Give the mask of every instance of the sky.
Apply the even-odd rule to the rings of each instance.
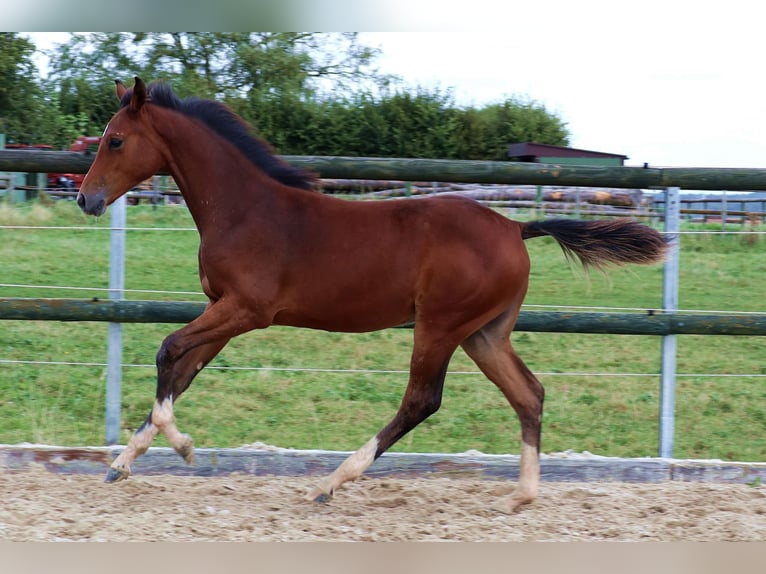
[[[690,20],[688,28],[657,30],[649,34],[644,26],[604,29],[594,23],[587,27],[564,24],[541,31],[520,23],[509,33],[363,33],[363,39],[383,50],[379,63],[382,70],[400,75],[413,84],[452,89],[457,102],[464,105],[480,105],[516,96],[535,100],[564,120],[571,134],[570,147],[628,155],[627,165],[694,167],[766,167],[766,63],[762,60],[766,50],[759,21],[741,21],[735,29],[713,30],[715,14],[709,13]]]
[[[408,86],[451,90],[458,105],[480,106],[514,97],[536,101],[566,122],[572,147],[629,156],[626,165],[648,165],[656,167],[766,167],[766,68],[762,60],[766,47],[761,29],[762,21],[757,3],[663,2],[642,1],[605,4],[620,7],[605,16],[582,15],[577,1],[558,6],[554,17],[541,12],[536,18],[504,16],[507,25],[484,30],[421,32],[361,32],[361,42],[381,49],[377,63],[381,71],[400,76]],[[67,33],[33,33],[39,48],[46,48],[65,39]]]

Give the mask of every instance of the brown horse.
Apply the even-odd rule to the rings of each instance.
[[[525,223],[512,221],[474,201],[457,197],[350,202],[311,191],[314,176],[281,162],[264,142],[252,136],[245,122],[220,103],[194,98],[180,101],[166,84],[154,83],[147,87],[138,77],[132,90],[117,81],[117,93],[122,105],[105,130],[96,158],[82,185],[77,201],[83,212],[97,216],[132,187],[161,170],[173,174],[200,233],[199,266],[201,285],[210,302],[202,315],[166,338],[157,353],[157,392],[153,410],[111,466],[105,481],[114,482],[128,477],[132,461],[146,450],[159,431],[188,463],[193,457],[193,441],[175,427],[173,404],[202,369],[236,335],[276,324],[336,331],[365,332],[415,321],[409,383],[394,419],[306,495],[309,500],[327,501],[342,483],[358,478],[378,456],[439,408],[448,362],[460,345],[484,373],[503,392],[521,422],[521,466],[517,489],[498,506],[507,513],[535,498],[538,486],[543,387],[510,346],[510,336],[527,289],[530,264],[523,240],[549,234],[586,266],[613,263],[651,263],[661,260],[667,244],[657,231],[629,220],[599,221],[548,220]]]

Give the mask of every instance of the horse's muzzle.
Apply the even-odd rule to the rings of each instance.
[[[81,191],[77,196],[77,203],[83,212],[89,215],[98,216],[102,215],[106,210],[106,203],[105,194],[102,192],[98,192],[88,195],[84,195]]]

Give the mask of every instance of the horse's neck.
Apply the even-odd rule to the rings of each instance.
[[[238,152],[228,149],[229,145],[216,136],[210,140],[200,139],[198,128],[195,133],[178,130],[167,139],[170,151],[169,169],[200,232],[213,228],[223,232],[228,223],[244,216],[253,217],[249,212],[266,214],[272,211],[263,207],[273,202],[273,185],[268,185],[266,176]]]

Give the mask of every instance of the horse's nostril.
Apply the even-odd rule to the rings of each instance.
[[[106,208],[106,202],[101,192],[89,195],[88,197],[81,193],[78,194],[76,200],[79,207],[85,213],[91,215],[99,216],[103,214]]]

